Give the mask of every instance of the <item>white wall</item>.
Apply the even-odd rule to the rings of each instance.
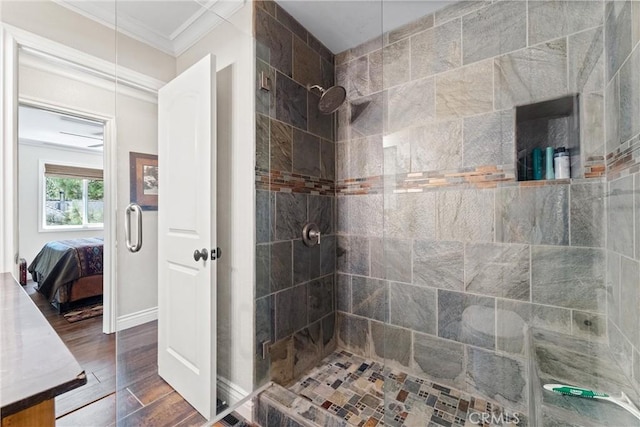
[[[40,231],[39,222],[41,218],[40,211],[42,204],[40,200],[40,192],[41,178],[40,161],[69,163],[102,169],[103,165],[103,157],[101,153],[93,153],[46,146],[37,146],[20,143],[19,148],[19,222],[19,248],[20,257],[25,258],[29,265],[43,246],[48,241],[92,237],[103,237],[103,230],[45,231]]]
[[[253,390],[254,310],[254,257],[255,215],[254,192],[254,78],[254,43],[252,35],[252,5],[250,1],[227,22],[215,29],[202,40],[176,59],[178,74],[210,52],[216,56],[218,76],[217,187],[217,245],[223,250],[223,256],[218,262],[217,290],[218,302],[218,374],[246,393]],[[223,396],[233,403],[236,396]]]

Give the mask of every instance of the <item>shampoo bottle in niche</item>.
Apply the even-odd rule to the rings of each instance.
[[[555,178],[554,171],[554,148],[552,147],[547,147],[545,151],[545,161],[546,165],[545,170],[546,171],[545,178],[547,180],[552,180]]]
[[[542,152],[540,148],[534,148],[532,152],[532,158],[533,180],[540,180],[543,178],[542,167]]]
[[[570,158],[568,150],[564,147],[560,147],[555,151],[554,157],[555,175],[556,179],[566,179],[570,178]]]

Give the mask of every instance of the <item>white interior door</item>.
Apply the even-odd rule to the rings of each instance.
[[[215,386],[216,358],[216,262],[211,260],[211,250],[216,248],[215,166],[216,144],[215,119],[215,57],[208,55],[165,86],[159,92],[159,204],[158,208],[159,240],[158,362],[159,374],[197,410],[208,420],[215,416],[216,404]],[[206,256],[207,260],[196,260],[195,251]]]

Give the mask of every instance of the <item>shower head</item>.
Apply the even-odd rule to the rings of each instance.
[[[340,86],[333,86],[325,90],[325,89],[318,85],[308,85],[307,90],[318,89],[321,93],[321,97],[318,104],[319,111],[324,114],[330,114],[336,111],[344,102],[346,98],[346,91],[344,87]]]

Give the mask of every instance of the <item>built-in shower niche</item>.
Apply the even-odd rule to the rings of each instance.
[[[549,179],[546,171],[548,146],[555,150],[564,147],[569,154],[570,172],[570,178],[579,178],[583,174],[581,162],[580,147],[579,94],[516,107],[516,135],[517,177],[518,181],[539,180]],[[538,157],[541,169],[537,174],[534,156]],[[556,174],[554,169],[553,179],[557,179]],[[535,154],[536,149],[540,150],[539,154]],[[551,165],[555,164],[552,158]]]

